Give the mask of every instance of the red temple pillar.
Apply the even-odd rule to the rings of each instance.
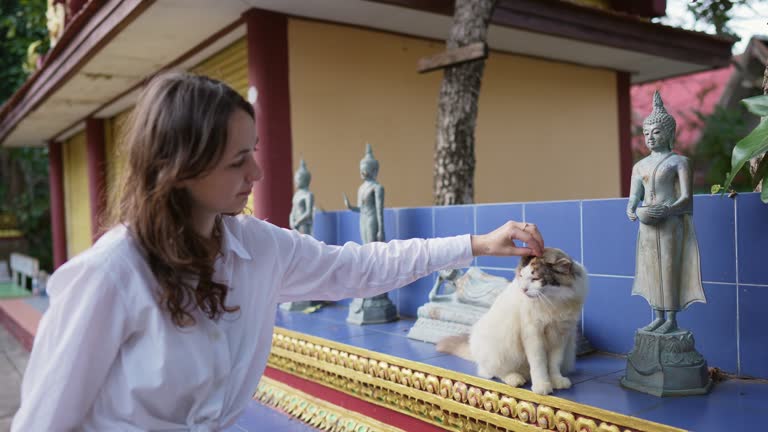
[[[622,197],[628,197],[630,190],[631,174],[633,166],[631,135],[631,109],[630,86],[630,75],[626,72],[617,72],[617,86],[618,130],[619,134],[618,139],[619,150],[620,182],[620,191]]]
[[[104,124],[104,119],[88,118],[85,126],[87,157],[87,164],[91,218],[92,239],[94,243],[100,236],[106,208],[106,197],[105,193],[106,175],[105,141]]]
[[[256,126],[260,139],[255,156],[263,171],[263,178],[255,184],[253,189],[254,203],[254,215],[282,227],[288,227],[288,223],[293,190],[292,181],[292,149],[288,63],[287,15],[256,9],[251,9],[243,14],[247,33],[247,48],[249,87],[249,99],[254,104]]]
[[[49,142],[48,147],[49,177],[51,226],[53,246],[53,271],[67,261],[67,246],[65,218],[63,178],[62,153],[62,144],[59,142]]]

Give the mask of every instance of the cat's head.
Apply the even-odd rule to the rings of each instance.
[[[566,300],[584,297],[586,288],[584,281],[585,276],[583,267],[574,261],[571,257],[561,250],[556,248],[545,248],[541,256],[528,256],[521,259],[516,271],[517,285],[527,297],[534,298],[544,296],[551,300]]]

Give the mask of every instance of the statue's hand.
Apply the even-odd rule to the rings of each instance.
[[[376,235],[376,241],[384,242],[384,235],[383,231],[379,230]]]
[[[346,193],[343,193],[344,202],[346,207],[349,208],[350,208],[350,204],[347,196]]]
[[[663,219],[669,216],[670,211],[670,207],[665,204],[658,204],[650,206],[647,210],[649,216],[655,219]]]
[[[630,221],[635,221],[637,220],[637,216],[634,210],[630,208],[629,207],[626,211],[626,213]]]

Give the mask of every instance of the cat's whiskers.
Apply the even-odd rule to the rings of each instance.
[[[555,309],[554,305],[549,298],[546,297],[543,293],[539,291],[536,296],[537,298],[542,300],[542,304],[545,308],[550,317],[554,316]]]

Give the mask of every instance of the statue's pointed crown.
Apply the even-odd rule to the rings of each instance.
[[[372,151],[372,147],[370,143],[366,143],[366,151],[361,163],[365,162],[366,163],[374,163],[378,164],[378,162],[375,158]]]
[[[642,124],[646,126],[653,124],[657,124],[674,138],[676,126],[676,122],[673,116],[668,113],[661,98],[659,91],[655,90],[653,98],[653,107],[652,111]]]
[[[300,164],[298,169],[297,169],[295,174],[304,177],[306,177],[308,180],[311,179],[311,174],[307,168],[306,164],[303,158],[300,160]]]

